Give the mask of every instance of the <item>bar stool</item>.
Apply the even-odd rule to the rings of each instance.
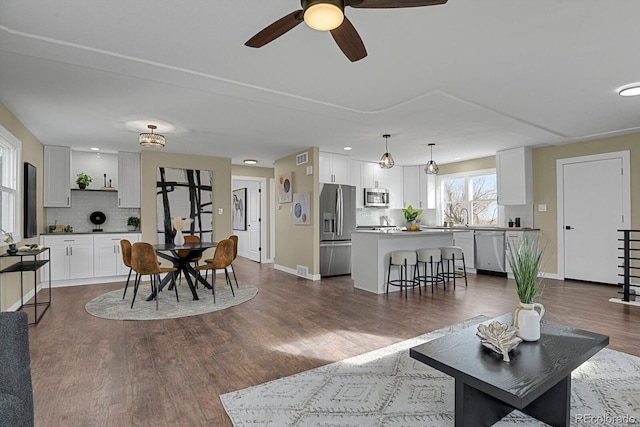
[[[457,246],[446,246],[440,248],[442,258],[443,270],[441,274],[442,278],[447,281],[453,279],[454,290],[456,286],[456,278],[465,278],[465,286],[467,286],[466,264],[465,263],[463,249]],[[456,271],[456,261],[462,260],[462,271]]]
[[[417,281],[426,283],[424,285],[430,284],[432,288],[432,294],[434,290],[434,286],[439,282],[442,282],[446,290],[446,283],[444,279],[440,274],[440,267],[442,263],[441,249],[437,248],[423,248],[416,251],[417,257],[417,268],[418,272]],[[420,274],[420,264],[423,264],[424,268],[422,276]],[[427,268],[428,264],[430,268],[430,275],[427,274]],[[434,263],[436,266],[436,270],[434,275]]]
[[[405,298],[407,298],[408,290],[409,286],[413,288],[417,286],[421,295],[420,282],[416,280],[417,272],[417,256],[415,251],[407,251],[402,250],[398,251],[393,251],[390,257],[390,261],[388,269],[386,291],[387,295],[389,290],[389,285],[399,286],[401,293],[403,287],[405,290]],[[397,266],[399,270],[399,279],[390,280],[390,275],[392,266]],[[409,279],[407,266],[413,266],[413,278]]]

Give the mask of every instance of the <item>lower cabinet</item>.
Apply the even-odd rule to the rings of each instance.
[[[128,274],[129,268],[124,265],[121,251],[120,240],[125,239],[129,240],[132,244],[141,240],[138,234],[107,234],[109,235],[94,236],[93,253],[94,277],[115,276]]]
[[[467,269],[475,269],[475,253],[474,232],[473,230],[469,231],[454,232],[454,245],[462,248],[464,255],[465,264]],[[459,267],[462,267],[461,262]]]
[[[141,237],[140,233],[128,233],[126,234],[108,234],[97,236],[88,234],[47,235],[41,236],[41,245],[50,248],[51,281],[58,281],[80,279],[92,279],[98,277],[119,276],[128,274],[128,269],[122,262],[122,256],[120,248],[120,239],[129,239],[132,243],[140,241]],[[48,280],[49,268],[42,268],[43,280]],[[90,280],[86,283],[99,283],[94,280]]]
[[[44,236],[42,244],[50,249],[51,280],[79,279],[93,277],[93,236],[74,236],[66,235],[64,236]],[[48,281],[48,267],[43,270],[44,279]]]
[[[510,252],[511,248],[516,252],[525,238],[529,239],[533,239],[534,250],[537,250],[537,238],[539,231],[537,230],[524,230],[520,231],[505,231],[505,265],[507,274],[511,276],[513,272],[509,262]]]

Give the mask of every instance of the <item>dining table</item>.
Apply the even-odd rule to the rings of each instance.
[[[177,269],[175,276],[180,272],[183,274],[192,293],[194,300],[200,300],[196,291],[196,286],[198,282],[207,288],[211,289],[211,285],[205,280],[193,266],[193,259],[199,257],[206,250],[217,246],[217,242],[212,242],[201,241],[201,242],[185,243],[178,245],[171,243],[161,243],[153,245],[158,257],[171,262],[173,267]],[[171,282],[171,274],[167,274],[161,281],[158,289],[162,290],[167,284]],[[147,299],[147,301],[155,299],[155,293],[152,292]]]

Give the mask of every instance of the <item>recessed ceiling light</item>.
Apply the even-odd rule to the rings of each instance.
[[[346,151],[348,151],[352,150],[352,147],[346,146],[348,147],[344,147],[345,152]]]
[[[99,151],[100,149],[96,147],[91,147],[90,150],[93,151]]]
[[[254,165],[258,163],[258,161],[254,159],[247,159],[243,160],[243,164]]]
[[[455,157],[454,160],[461,160],[461,157]]]
[[[619,91],[619,95],[625,97],[636,96],[640,95],[640,84],[636,84],[622,88]]]

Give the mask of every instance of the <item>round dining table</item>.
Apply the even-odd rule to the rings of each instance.
[[[217,242],[210,242],[200,241],[202,242],[186,243],[181,245],[177,245],[173,243],[162,243],[153,245],[159,258],[170,261],[177,270],[174,274],[177,275],[180,271],[184,276],[192,293],[194,300],[199,300],[195,286],[199,282],[207,288],[211,289],[211,285],[206,281],[192,265],[192,260],[200,256],[206,250],[217,246]],[[164,286],[171,282],[171,275],[167,274],[162,280],[158,289],[162,290]],[[155,293],[151,293],[147,299],[148,301],[155,299]],[[196,280],[195,284],[192,277]],[[211,280],[215,280],[214,276]]]

